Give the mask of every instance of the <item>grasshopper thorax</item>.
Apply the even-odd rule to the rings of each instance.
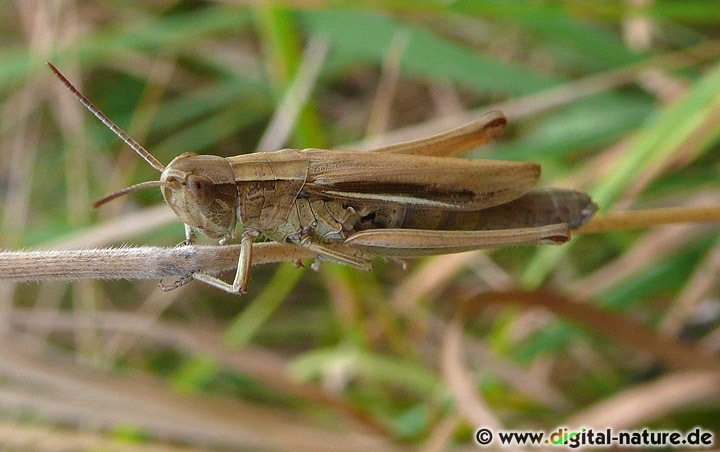
[[[219,238],[232,234],[235,227],[238,194],[233,171],[229,161],[222,157],[210,155],[199,155],[192,153],[183,153],[170,162],[162,173],[161,178],[162,185],[161,190],[166,202],[184,223],[201,231],[212,238]]]

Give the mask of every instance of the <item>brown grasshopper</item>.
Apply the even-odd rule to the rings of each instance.
[[[111,194],[97,201],[95,207],[122,195],[147,187],[159,186],[166,202],[185,225],[185,245],[192,245],[198,230],[222,243],[236,237],[236,222],[242,223],[241,250],[234,282],[230,284],[208,274],[197,272],[163,289],[172,289],[194,278],[231,293],[246,292],[254,240],[262,235],[274,241],[306,247],[321,259],[365,270],[371,270],[373,257],[409,257],[443,254],[518,244],[557,244],[569,241],[569,231],[587,222],[597,210],[589,196],[573,190],[555,189],[532,190],[540,175],[540,167],[536,163],[450,158],[467,150],[497,138],[506,124],[506,118],[497,110],[465,126],[424,139],[375,149],[368,152],[313,149],[290,149],[226,157],[183,153],[164,166],[88,101],[51,63],[47,64],[79,101],[152,166],[162,173],[159,181],[141,183]]]

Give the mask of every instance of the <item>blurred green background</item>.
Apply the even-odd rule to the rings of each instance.
[[[92,211],[93,200],[129,184],[156,179],[158,175],[72,98],[43,63],[50,59],[87,97],[164,163],[186,150],[224,156],[286,147],[361,148],[426,136],[464,123],[499,107],[511,121],[501,142],[468,153],[466,157],[537,161],[543,165],[542,184],[589,191],[603,211],[714,204],[720,200],[720,6],[713,0],[535,1],[501,0],[274,1],[64,0],[15,0],[0,3],[0,245],[6,250],[143,245],[173,246],[183,239],[183,229],[156,190],[142,191]],[[646,230],[576,236],[570,244],[549,249],[519,247],[413,261],[406,272],[398,263],[378,261],[370,274],[326,263],[316,272],[286,264],[253,268],[249,294],[237,298],[196,282],[165,294],[151,281],[88,282],[0,286],[0,444],[15,447],[66,448],[384,448],[415,446],[432,450],[473,445],[473,433],[479,425],[550,431],[558,426],[677,429],[701,426],[720,434],[720,310],[718,284],[720,257],[717,225],[682,225]]]

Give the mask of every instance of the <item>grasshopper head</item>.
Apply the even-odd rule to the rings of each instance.
[[[166,167],[138,143],[130,137],[87,99],[55,66],[48,62],[50,68],[60,80],[81,103],[149,164],[162,173],[160,181],[144,182],[110,194],[95,202],[93,207],[97,207],[113,199],[144,188],[160,186],[164,197],[167,203],[183,222],[202,231],[211,238],[220,238],[233,233],[236,220],[236,205],[238,194],[233,171],[229,162],[223,157],[185,153],[177,157]]]
[[[183,153],[170,162],[162,173],[160,181],[162,193],[167,203],[184,223],[200,230],[211,238],[220,238],[232,233],[236,223],[236,206],[238,194],[233,171],[227,159],[218,156]]]

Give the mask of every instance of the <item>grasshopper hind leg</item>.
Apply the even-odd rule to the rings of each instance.
[[[345,241],[346,245],[359,248],[380,256],[403,257],[417,257],[422,256],[454,253],[513,245],[535,245],[560,244],[569,240],[570,234],[566,223],[559,223],[550,225],[522,228],[496,230],[462,231],[407,229],[379,229],[360,231],[349,236]]]
[[[347,265],[363,271],[371,271],[373,268],[373,263],[369,258],[368,253],[362,253],[355,249],[341,245],[321,245],[313,242],[309,242],[301,245],[317,254],[321,260]]]

